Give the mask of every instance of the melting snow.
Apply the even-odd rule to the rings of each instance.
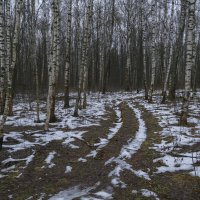
[[[72,171],[72,167],[70,166],[66,166],[65,174],[66,173],[70,173]]]
[[[50,198],[49,200],[73,200],[75,198],[81,197],[90,193],[90,191],[96,188],[100,183],[99,182],[97,183],[92,187],[81,187],[80,185],[78,186],[73,187],[68,189],[64,191],[62,191]]]
[[[159,199],[156,193],[155,193],[151,191],[146,189],[142,189],[141,192],[143,196],[148,197],[155,197],[156,200],[160,200]]]
[[[117,117],[117,123],[114,123],[115,127],[114,128],[110,128],[109,131],[107,138],[100,138],[100,142],[93,145],[98,147],[97,148],[96,150],[92,150],[86,157],[96,157],[96,156],[98,152],[99,151],[106,146],[113,137],[117,134],[119,130],[122,126],[123,122],[122,123],[121,112],[119,109],[120,108],[116,108],[114,109]]]
[[[192,146],[200,142],[200,136],[199,134],[200,130],[199,123],[199,119],[195,117],[199,115],[199,110],[198,106],[200,105],[198,101],[197,103],[189,106],[190,114],[194,116],[188,118],[188,122],[193,124],[193,127],[189,127],[179,126],[179,116],[174,114],[181,110],[181,103],[177,103],[173,105],[168,105],[170,104],[165,105],[157,103],[151,104],[147,104],[145,101],[141,100],[140,103],[157,118],[161,127],[163,127],[163,130],[156,134],[160,134],[162,139],[160,144],[155,144],[151,148],[161,153],[162,157],[158,159],[154,160],[154,162],[161,161],[166,165],[158,167],[156,173],[175,172],[183,170],[184,171],[189,171],[189,175],[190,174],[194,176],[199,176],[199,167],[194,165],[200,161],[200,157],[198,156],[195,157],[194,154],[199,155],[200,152],[186,153],[182,153],[177,156],[172,154],[178,150],[181,150],[185,146]],[[165,139],[169,137],[173,138],[168,141]],[[179,153],[174,153],[177,154]]]
[[[112,184],[116,186],[126,187],[126,186],[120,179],[120,173],[125,170],[128,170],[134,173],[139,176],[147,179],[150,180],[149,176],[145,173],[142,173],[142,171],[139,172],[132,169],[132,166],[125,161],[127,159],[131,159],[132,155],[136,153],[140,148],[142,144],[146,139],[146,126],[144,121],[142,118],[140,110],[136,108],[129,104],[129,107],[133,110],[135,114],[139,124],[139,128],[137,132],[136,133],[135,137],[134,137],[128,141],[128,144],[123,146],[121,150],[120,155],[116,158],[112,158],[105,163],[105,165],[115,162],[117,164],[113,171],[112,170],[109,174],[109,177],[112,177]]]
[[[52,152],[49,153],[49,154],[45,160],[45,161],[48,166],[48,168],[51,168],[55,166],[54,162],[53,164],[52,161],[57,153],[54,151]]]

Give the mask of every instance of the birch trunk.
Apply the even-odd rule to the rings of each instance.
[[[48,130],[49,124],[49,123],[54,122],[56,121],[55,112],[55,107],[56,89],[56,85],[58,70],[59,65],[58,67],[59,62],[58,61],[59,49],[58,44],[59,46],[59,11],[60,13],[59,6],[59,1],[57,0],[53,0],[52,5],[52,46],[50,59],[49,66],[49,87],[47,101],[47,114],[45,126],[45,130]]]
[[[75,45],[75,50],[76,56],[74,56],[74,62],[75,64],[74,73],[73,86],[78,88],[78,82],[80,81],[77,81],[79,77],[79,73],[80,59],[81,55],[80,57],[80,22],[79,5],[79,0],[76,0],[75,11],[74,10],[75,20],[75,38],[76,38],[74,42],[75,43],[74,47]]]
[[[163,36],[163,55],[162,70],[162,74],[163,88],[164,86],[165,79],[166,75],[167,57],[167,41],[168,25],[168,1],[166,0],[164,2],[164,22],[163,27],[164,31]]]
[[[82,53],[80,70],[79,77],[78,92],[78,96],[76,100],[76,103],[74,112],[74,116],[78,116],[78,112],[79,104],[81,101],[81,94],[83,89],[84,95],[84,100],[83,107],[86,107],[86,90],[87,72],[87,61],[88,49],[90,33],[90,23],[92,15],[93,0],[90,0],[88,3],[87,9],[86,18],[84,25],[84,34],[82,48]]]
[[[147,75],[146,70],[147,66],[146,57],[146,43],[147,45],[146,37],[146,33],[145,18],[144,13],[145,15],[145,9],[144,0],[142,0],[141,16],[142,24],[141,22],[142,26],[142,49],[143,53],[142,51],[143,55],[143,80],[144,84],[145,96],[145,100],[148,100],[148,94],[147,79]]]
[[[3,6],[3,2],[4,1],[0,0],[0,114],[3,114],[5,97],[5,73],[6,69],[5,62],[5,55],[4,32],[4,16],[3,18],[4,11]]]
[[[193,38],[193,34],[195,27],[195,6],[196,0],[189,0],[187,1],[188,5],[188,9],[189,9],[187,22],[188,26],[187,29],[186,48],[186,60],[185,79],[185,92],[183,102],[181,115],[180,119],[180,123],[184,125],[188,124],[187,123],[188,110],[190,97],[191,89],[191,76],[192,66],[194,65],[193,52],[193,46],[194,46],[193,42],[194,42]]]
[[[0,3],[0,112],[1,116],[3,114],[4,106],[4,97],[5,99],[4,95],[6,94],[4,94],[5,72],[5,66],[3,66],[3,50],[4,52],[3,45],[4,38],[3,35],[3,1],[1,0]],[[3,139],[3,127],[0,127],[0,150],[2,149]]]
[[[179,22],[179,26],[178,35],[176,43],[176,54],[174,63],[175,63],[173,67],[172,68],[171,79],[171,83],[169,93],[169,98],[172,100],[176,99],[175,98],[175,94],[177,79],[177,70],[180,57],[182,48],[183,37],[184,35],[185,26],[186,12],[187,4],[186,0],[181,0],[181,12]]]
[[[170,29],[169,38],[169,43],[170,47],[168,48],[170,48],[169,53],[169,59],[167,68],[166,73],[164,84],[163,90],[163,94],[162,103],[165,103],[166,99],[167,91],[167,87],[169,79],[170,72],[172,63],[173,51],[173,42],[174,26],[174,2],[175,4],[174,0],[172,0],[172,4],[171,17]],[[165,54],[166,56],[166,51]],[[165,63],[165,60],[164,61]]]
[[[105,39],[105,37],[106,27],[102,25],[101,26],[101,34],[100,39],[101,37],[100,50],[100,57],[99,72],[100,72],[99,77],[99,91],[103,91],[104,76],[105,64],[105,45],[106,47],[105,42],[106,44]],[[105,4],[104,11],[102,15],[102,17],[105,21],[106,16],[106,6],[105,6],[106,4]],[[104,24],[106,22],[104,21],[103,21]],[[104,0],[104,4],[105,2],[106,3],[105,0]]]
[[[79,7],[79,3],[78,5],[79,0],[76,0],[76,19],[77,35],[77,58],[78,56],[77,63],[77,70],[78,70],[77,74],[78,84],[77,83],[78,89],[77,96],[75,105],[74,114],[75,117],[78,117],[78,110],[81,103],[81,99],[82,85],[82,77],[83,69],[81,65],[82,59],[81,55],[82,56],[81,52],[82,48],[81,45],[80,28],[80,18]]]
[[[0,140],[2,143],[3,139],[3,131],[4,125],[6,121],[8,115],[10,115],[12,110],[12,106],[13,100],[12,101],[13,95],[12,96],[13,89],[13,84],[12,86],[13,80],[13,76],[14,70],[16,63],[17,52],[16,50],[18,42],[19,35],[20,21],[21,11],[23,0],[19,0],[17,3],[16,10],[16,20],[14,28],[13,38],[12,47],[12,54],[11,61],[9,60],[10,50],[11,45],[10,44],[10,1],[8,0],[7,3],[7,14],[6,12],[7,18],[7,55],[6,64],[7,70],[6,68],[7,76],[7,84],[6,97],[4,111],[2,118],[0,122]]]
[[[68,13],[67,30],[67,35],[66,44],[67,42],[66,51],[66,55],[65,72],[65,86],[64,103],[64,108],[69,108],[69,87],[70,71],[70,58],[71,48],[70,50],[71,46],[71,33],[72,17],[72,0],[68,0]]]
[[[152,13],[153,17],[152,22],[152,49],[151,47],[152,51],[152,67],[151,78],[151,82],[149,94],[149,98],[148,101],[151,102],[152,102],[153,91],[154,89],[155,80],[156,66],[156,56],[155,41],[155,37],[156,31],[155,33],[156,25],[156,8],[157,0],[154,0],[153,2],[152,9]]]
[[[16,49],[17,51],[18,37],[19,39],[20,23],[21,13],[22,5],[24,2],[23,0],[19,0],[17,1],[16,16],[15,26],[14,29],[13,40],[11,48],[11,56],[12,54],[11,61],[8,76],[7,85],[6,98],[4,111],[4,115],[11,116],[13,113],[13,85],[12,87],[13,81],[13,76],[16,63],[17,54]],[[10,23],[12,22],[7,22]],[[9,28],[8,26],[7,28]],[[9,29],[8,31],[10,31]]]
[[[35,72],[35,76],[36,90],[36,122],[38,123],[40,122],[40,118],[39,114],[40,110],[39,105],[39,78],[37,62],[36,57],[37,57],[36,48],[36,19],[35,4],[35,0],[32,0],[31,4],[32,10],[32,58],[33,68]]]
[[[127,15],[128,13],[127,29],[127,61],[125,69],[125,91],[130,91],[130,82],[129,77],[130,77],[131,61],[131,31],[132,15],[133,13],[131,11],[131,7],[130,0],[128,2],[128,11]]]
[[[56,63],[55,67],[56,65],[55,69],[56,69],[55,81],[57,84],[59,74],[60,58],[60,32],[61,28],[60,30],[61,26],[60,28],[61,24],[60,11],[60,0],[56,0],[56,20],[55,24],[56,30]]]
[[[193,33],[193,59],[192,74],[192,79],[191,77],[192,81],[192,95],[191,95],[193,98],[196,91],[196,77],[197,67],[196,60],[197,56],[196,53],[197,53],[195,41],[195,34],[196,30],[194,30]],[[198,43],[199,45],[199,42]]]
[[[83,93],[84,97],[83,102],[83,107],[85,110],[87,103],[87,99],[86,88],[88,83],[87,79],[88,81],[88,59],[89,61],[88,56],[88,51],[90,42],[91,32],[92,19],[93,9],[93,0],[90,0],[89,2],[87,18],[86,27],[85,32],[86,36],[85,53],[84,58],[85,56],[85,60],[83,64]]]

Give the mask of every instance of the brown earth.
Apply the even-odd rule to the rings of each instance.
[[[22,161],[15,163],[17,171],[10,174],[6,177],[0,179],[0,200],[7,200],[9,195],[13,194],[13,199],[18,200],[24,200],[31,196],[35,199],[38,199],[42,193],[46,194],[44,200],[61,191],[71,187],[79,185],[83,186],[90,187],[100,181],[100,185],[91,192],[93,193],[102,190],[108,187],[113,187],[113,197],[117,200],[135,200],[155,199],[143,197],[141,193],[133,194],[132,191],[135,190],[148,189],[156,193],[160,199],[188,200],[192,199],[196,200],[200,199],[200,178],[190,176],[186,172],[157,174],[154,173],[159,164],[152,161],[161,155],[150,147],[155,143],[159,143],[161,140],[160,135],[155,133],[161,130],[155,117],[136,102],[135,105],[142,111],[142,115],[147,127],[147,140],[142,144],[141,148],[127,163],[131,164],[134,170],[142,170],[146,172],[150,175],[151,181],[138,177],[131,172],[125,170],[121,175],[121,180],[127,184],[127,188],[123,189],[112,186],[111,179],[108,175],[116,164],[104,165],[110,158],[118,156],[123,145],[126,145],[128,140],[134,137],[139,126],[134,113],[128,106],[126,102],[122,102],[119,107],[122,112],[122,117],[123,125],[119,131],[102,150],[100,150],[95,158],[86,158],[85,156],[95,149],[94,144],[99,142],[99,138],[106,138],[110,128],[114,127],[117,117],[112,107],[108,108],[107,120],[101,120],[101,125],[91,127],[78,129],[84,131],[88,131],[84,135],[84,141],[77,140],[72,144],[80,146],[80,149],[72,149],[63,145],[61,141],[54,141],[45,146],[36,146],[31,150],[19,151],[10,155],[14,158],[23,158],[31,154],[32,150],[35,150],[35,156],[32,162],[24,169],[24,162]],[[56,165],[52,168],[48,168],[43,162],[51,151],[56,151],[57,153],[53,161]],[[0,161],[5,160],[9,155],[4,148],[0,153]],[[72,166],[72,172],[68,174],[64,174],[66,166]],[[87,159],[87,162],[77,162],[80,157]],[[6,144],[14,144],[16,141],[9,140]],[[7,127],[7,132],[14,129],[11,127]],[[23,131],[18,126],[16,131]],[[28,140],[31,140],[31,136],[26,136]],[[42,127],[37,128],[42,132]],[[31,127],[27,127],[27,130],[31,130]],[[18,178],[16,177],[20,174],[23,174]],[[199,151],[200,147],[195,146]],[[1,165],[0,168],[6,168]]]

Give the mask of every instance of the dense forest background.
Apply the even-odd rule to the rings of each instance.
[[[105,200],[116,199],[172,199],[179,200],[200,199],[200,38],[200,0],[0,0],[0,182],[0,199],[48,199],[52,200],[63,199],[69,200],[78,199],[84,200],[99,199]]]
[[[39,122],[39,102],[41,94],[48,94],[47,101],[47,121],[52,123],[56,119],[54,114],[56,94],[58,91],[64,93],[64,108],[69,107],[69,91],[78,91],[74,114],[77,117],[79,107],[86,108],[87,102],[87,91],[99,91],[104,94],[108,91],[124,90],[128,91],[145,89],[145,99],[152,103],[152,97],[155,89],[162,89],[162,103],[165,103],[167,96],[174,101],[176,89],[185,89],[185,93],[182,118],[186,119],[190,94],[199,87],[200,67],[200,61],[199,52],[200,48],[199,19],[200,3],[194,0],[146,1],[130,0],[92,1],[73,0],[33,1],[28,0],[8,1],[0,0],[0,56],[1,63],[0,92],[0,109],[4,116],[1,124],[5,123],[7,115],[12,115],[12,109],[13,99],[16,93],[24,93],[32,95],[37,101],[37,113]]]
[[[152,50],[151,52],[153,26],[155,26],[156,76],[155,88],[161,89],[165,78],[166,66],[165,62],[169,62],[169,57],[170,45],[173,50],[171,66],[173,71],[170,76],[171,82],[175,82],[177,88],[184,88],[184,82],[185,64],[186,27],[181,41],[181,45],[178,44],[179,30],[181,23],[181,13],[185,3],[179,0],[173,1],[157,1],[155,15],[155,25],[152,20],[153,15],[152,10],[153,1],[131,1],[115,0],[109,1],[105,0],[103,1],[94,1],[93,10],[91,21],[91,29],[89,41],[87,66],[88,64],[88,89],[94,91],[101,88],[100,79],[101,69],[105,64],[108,69],[108,78],[107,89],[114,90],[121,89],[125,89],[125,77],[128,53],[130,53],[129,80],[130,89],[143,89],[144,68],[143,59],[143,31],[146,35],[146,45],[147,79],[148,85],[150,85],[152,64],[151,62]],[[33,15],[33,2],[28,0],[23,3],[22,9],[19,38],[19,42],[17,48],[17,58],[15,74],[15,89],[18,91],[33,91],[35,87],[35,67],[32,62],[33,52],[33,47],[32,34],[34,29],[36,36],[36,59],[37,63],[40,88],[47,91],[48,81],[48,68],[51,40],[51,1],[36,1],[36,10]],[[86,11],[87,1],[73,1],[72,12],[72,27],[70,39],[71,40],[70,51],[70,88],[76,90],[78,83],[78,73],[80,69],[79,60],[80,53],[83,42],[84,26]],[[70,4],[66,0],[60,1],[60,31],[59,35],[60,51],[59,76],[58,87],[62,92],[64,88],[64,73],[66,58],[67,36],[68,8]],[[197,55],[194,55],[195,65],[193,68],[193,84],[199,87],[200,65],[199,51],[200,47],[199,36],[199,17],[200,5],[197,0],[196,6],[195,49]],[[12,31],[15,21],[15,13],[13,8],[11,18],[11,26]],[[178,48],[180,51],[179,55],[177,59]],[[174,5],[174,11],[171,9]],[[145,20],[144,25],[142,20]],[[130,40],[130,45],[127,41]],[[173,16],[171,12],[174,12]]]

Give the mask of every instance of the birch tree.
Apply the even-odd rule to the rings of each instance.
[[[174,4],[175,4],[174,0],[172,0],[171,17],[170,29],[169,36],[169,43],[168,41],[169,47],[169,61],[167,63],[167,67],[165,79],[164,84],[163,90],[163,94],[162,103],[165,103],[166,99],[167,91],[167,87],[169,79],[172,62],[173,54],[173,45],[174,29]],[[164,58],[164,63],[166,62]],[[165,54],[166,56],[166,51]]]
[[[37,62],[37,54],[36,47],[37,49],[36,36],[36,15],[35,4],[35,0],[32,0],[31,3],[32,12],[31,13],[31,34],[32,32],[31,36],[32,58],[31,58],[34,70],[35,70],[35,75],[36,91],[36,122],[40,123],[39,108],[39,78]]]
[[[143,80],[144,84],[145,96],[145,100],[148,100],[148,94],[147,77],[147,63],[146,58],[147,60],[146,49],[147,42],[146,39],[147,39],[146,36],[146,31],[145,14],[145,5],[144,0],[141,0],[141,17],[142,23],[141,21],[142,27],[142,45],[143,61]]]
[[[70,62],[71,46],[71,34],[72,30],[71,32],[72,27],[71,29],[72,23],[72,0],[68,0],[68,11],[67,26],[67,30],[66,45],[67,43],[66,48],[66,56],[65,73],[65,86],[64,103],[64,108],[69,108],[69,90],[70,68]]]
[[[127,13],[128,17],[127,22],[127,60],[125,70],[125,77],[124,75],[125,81],[125,91],[129,91],[130,89],[130,82],[129,77],[130,77],[131,61],[131,29],[132,31],[131,27],[133,18],[132,5],[130,1],[131,0],[128,0],[127,5]]]
[[[49,124],[49,123],[57,121],[56,120],[55,112],[56,94],[56,86],[58,70],[59,66],[58,67],[59,61],[59,47],[58,47],[60,42],[59,39],[59,27],[60,21],[59,23],[60,17],[60,13],[59,0],[53,0],[51,5],[52,13],[52,33],[51,37],[52,42],[51,47],[51,52],[49,66],[49,84],[48,88],[47,107],[47,114],[45,126],[45,130],[48,130]]]
[[[14,31],[13,35],[13,39],[11,49],[11,57],[10,66],[8,70],[7,79],[7,83],[6,98],[4,112],[4,116],[12,115],[13,113],[13,76],[16,63],[17,55],[17,45],[19,41],[18,42],[20,27],[20,21],[22,5],[24,1],[23,0],[19,0],[17,1],[16,12],[16,17]],[[8,32],[11,30],[7,30],[7,38],[8,36],[9,38],[9,34]],[[7,10],[8,9],[10,8],[9,1],[7,5],[8,6]],[[9,23],[10,18],[8,15],[8,22],[6,23],[10,24]],[[7,28],[9,28],[9,24],[8,26]],[[6,39],[10,40],[8,38]],[[8,44],[9,46],[9,41]],[[8,49],[9,51],[9,48]]]
[[[180,123],[183,124],[187,124],[187,120],[189,103],[191,90],[191,75],[192,67],[194,66],[193,51],[193,45],[194,47],[193,41],[194,43],[193,37],[195,26],[195,8],[196,0],[187,0],[188,8],[187,29],[186,48],[186,59],[185,78],[185,92],[183,100],[182,110],[180,119]]]
[[[5,53],[4,32],[4,17],[3,0],[0,0],[0,114],[3,114],[4,107],[5,93],[5,74],[6,70],[5,61]]]
[[[184,35],[185,25],[186,16],[187,2],[186,0],[181,0],[181,9],[179,18],[178,23],[178,36],[177,34],[175,49],[176,49],[175,54],[175,58],[174,65],[171,70],[172,71],[171,76],[171,82],[169,90],[169,98],[172,100],[176,99],[175,98],[175,94],[177,82],[177,72],[178,64],[180,61],[181,54],[182,48],[183,39]]]
[[[156,68],[156,48],[155,44],[156,30],[156,12],[157,14],[156,10],[157,0],[155,0],[153,1],[152,10],[152,44],[151,48],[152,52],[152,66],[151,79],[151,83],[149,93],[149,99],[148,97],[149,102],[152,102],[152,99],[154,87],[155,82]]]
[[[162,42],[163,46],[162,51],[163,55],[161,56],[163,57],[161,62],[162,66],[162,74],[163,86],[164,88],[164,84],[166,75],[167,57],[167,48],[168,40],[167,42],[168,36],[167,38],[168,34],[168,29],[169,31],[168,26],[168,1],[166,0],[163,2],[164,8],[164,17],[162,25],[163,31],[163,37],[160,39],[164,40]]]
[[[90,43],[91,33],[92,23],[93,7],[93,0],[89,0],[88,10],[87,19],[85,30],[85,33],[84,40],[86,40],[85,43],[85,49],[83,53],[85,58],[84,57],[83,68],[83,96],[84,94],[83,103],[83,107],[85,110],[87,103],[87,96],[86,92],[88,84],[88,66],[89,56],[88,52]]]
[[[106,30],[106,26],[102,26],[107,22],[105,22],[106,18],[106,0],[104,0],[104,6],[101,6],[100,9],[100,15],[101,23],[100,30],[101,28],[100,41],[101,39],[100,47],[100,51],[99,55],[100,59],[99,70],[99,91],[103,91],[104,78],[105,62],[105,45],[106,47],[105,42],[106,44],[105,38]],[[101,10],[102,8],[102,12]]]
[[[74,112],[74,116],[78,116],[78,110],[80,101],[81,103],[81,98],[82,92],[83,90],[84,95],[83,106],[85,109],[86,105],[86,90],[87,72],[87,60],[89,44],[90,34],[91,23],[90,25],[92,14],[93,0],[89,0],[88,3],[87,8],[85,21],[84,26],[84,31],[82,49],[81,66],[79,76],[78,92],[78,96],[76,100],[76,103]]]
[[[13,96],[12,94],[13,90],[13,77],[14,69],[16,64],[17,52],[17,47],[19,35],[20,25],[21,7],[22,9],[23,0],[18,0],[16,7],[16,17],[14,29],[12,47],[11,45],[10,42],[10,29],[9,31],[10,25],[10,0],[8,0],[6,6],[7,4],[7,13],[6,11],[7,19],[7,59],[6,64],[7,70],[6,68],[7,76],[7,82],[6,95],[4,111],[2,118],[0,122],[0,141],[2,144],[3,140],[3,130],[5,122],[6,122],[7,116],[12,114],[12,110]],[[10,51],[9,53],[10,47],[11,46],[12,55],[11,57],[11,61],[9,61],[10,57],[9,59]]]

